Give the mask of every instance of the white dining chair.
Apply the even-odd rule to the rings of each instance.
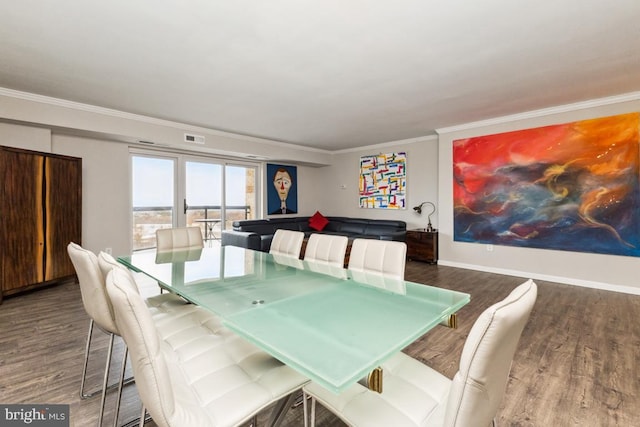
[[[113,350],[115,337],[120,335],[112,314],[113,310],[104,285],[105,281],[100,268],[97,256],[92,252],[83,248],[77,244],[72,242],[67,245],[68,254],[75,269],[80,287],[83,306],[90,319],[85,351],[83,369],[80,387],[80,395],[83,400],[100,392],[101,400],[99,412],[98,425],[102,426],[108,384],[109,372]],[[97,391],[90,393],[85,393],[85,386],[94,327],[95,325],[109,336],[109,343],[107,349],[107,356],[104,371],[102,387]],[[116,421],[118,416],[116,412]]]
[[[348,270],[373,273],[377,273],[400,279],[404,279],[404,275],[406,259],[406,244],[403,242],[372,239],[355,239],[352,244],[348,266]]]
[[[165,293],[145,298],[145,303],[151,308],[155,309],[154,314],[157,312],[173,313],[179,310],[184,310],[186,305],[190,304],[178,295],[170,293]],[[140,286],[136,276],[122,264],[116,261],[114,257],[106,252],[100,252],[98,255],[98,264],[105,279],[112,269],[117,268],[123,269],[126,273],[130,275],[140,294]]]
[[[521,335],[537,297],[537,286],[531,279],[516,288],[503,300],[486,309],[474,323],[463,348],[458,371],[452,380],[403,353],[399,353],[383,365],[383,393],[372,392],[358,383],[340,394],[336,394],[314,383],[310,383],[303,388],[304,394],[311,397],[311,410],[307,406],[307,398],[303,399],[306,427],[310,414],[311,427],[315,422],[315,404],[316,400],[349,425],[356,427],[466,427],[470,426],[487,427],[495,424],[494,420],[505,391],[514,354]]]
[[[299,258],[302,245],[304,238],[304,233],[302,232],[282,229],[278,229],[274,234],[269,251],[272,254],[279,254]]]
[[[327,234],[313,233],[309,237],[305,250],[304,261],[324,262],[334,266],[343,267],[348,241],[347,236],[331,235]]]
[[[160,252],[170,250],[180,250],[198,248],[203,248],[204,244],[201,227],[194,227],[167,228],[163,228],[156,230],[156,241],[157,251]]]
[[[135,285],[130,276],[119,269],[113,269],[107,277],[107,291],[113,303],[116,322],[129,348],[136,385],[143,404],[157,425],[161,427],[204,426],[218,427],[235,426],[254,420],[257,413],[277,402],[290,402],[289,397],[309,380],[238,336],[230,340],[206,329],[195,326],[188,334],[189,338],[174,342],[162,339],[146,305],[135,289]]]
[[[213,313],[198,306],[191,304],[176,294],[166,293],[144,298],[144,302],[152,315],[153,321],[162,340],[167,342],[176,347],[186,341],[197,339],[193,335],[194,326],[204,328],[208,333],[212,333],[219,337],[222,342],[235,339],[237,335],[223,325],[222,319]],[[111,255],[101,251],[98,255],[98,263],[105,278],[112,270],[117,269],[129,278],[130,282],[136,284],[135,289],[139,294],[138,282],[130,270],[115,260]],[[128,348],[125,347],[116,403],[116,421],[120,406],[125,372]],[[114,427],[118,426],[114,422]]]

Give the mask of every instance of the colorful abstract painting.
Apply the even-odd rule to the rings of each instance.
[[[360,157],[359,202],[361,208],[404,209],[406,200],[406,152],[382,154]]]
[[[454,203],[454,240],[525,247],[633,256],[640,256],[640,150],[640,113],[630,113],[621,115],[453,141]]]

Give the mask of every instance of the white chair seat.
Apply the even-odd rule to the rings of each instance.
[[[492,425],[505,390],[514,353],[520,337],[537,297],[537,287],[531,279],[516,288],[503,300],[486,309],[473,325],[463,348],[458,371],[452,381],[422,363],[404,354],[395,355],[388,363],[383,364],[383,390],[381,394],[371,391],[357,383],[338,396],[311,382],[303,388],[304,394],[312,397],[311,421],[314,425],[316,400],[333,412],[350,426],[371,427],[401,426],[414,427],[487,427]],[[305,425],[307,425],[307,399],[304,399],[305,409]]]
[[[171,293],[165,293],[152,296],[144,300],[151,314],[160,334],[163,339],[173,335],[179,336],[195,325],[200,325],[217,334],[234,335],[231,331],[224,327],[220,318],[211,312],[189,303],[179,296]],[[119,263],[109,254],[102,252],[98,256],[98,264],[105,278],[113,268],[121,269],[138,288],[138,281],[132,272]]]
[[[244,405],[260,410],[265,408],[276,400],[291,393],[292,389],[299,388],[305,380],[278,361],[214,321],[205,310],[193,305],[191,310],[186,311],[179,317],[174,311],[167,316],[167,322],[159,321],[155,315],[154,320],[158,334],[162,341],[161,348],[170,371],[174,387],[182,391],[175,396],[192,403],[197,401],[201,407],[193,412],[202,418],[203,425],[236,425],[250,418]]]
[[[352,425],[376,427],[407,427],[442,426],[445,406],[443,404],[447,399],[452,380],[403,353],[399,353],[383,365],[383,393],[372,392],[362,385],[358,384],[337,395],[312,382],[304,387],[305,392],[312,395],[325,407]]]
[[[301,388],[309,380],[236,335],[227,332],[225,328],[218,330],[218,320],[209,318],[204,310],[197,307],[185,309],[185,316],[173,317],[166,324],[151,316],[150,309],[137,293],[132,277],[121,269],[113,269],[107,278],[107,290],[112,300],[116,321],[129,348],[136,383],[141,399],[158,426],[235,426],[250,420],[261,410]]]

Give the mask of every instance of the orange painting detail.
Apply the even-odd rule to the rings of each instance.
[[[631,113],[622,115],[458,140],[453,142],[454,176],[454,240],[640,256],[639,228],[637,211],[640,206],[639,187],[639,170],[640,113]]]

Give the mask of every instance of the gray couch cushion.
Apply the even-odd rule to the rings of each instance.
[[[342,224],[339,231],[344,234],[365,234],[365,230],[367,226],[368,220],[361,220],[353,219],[353,220],[342,222]]]

